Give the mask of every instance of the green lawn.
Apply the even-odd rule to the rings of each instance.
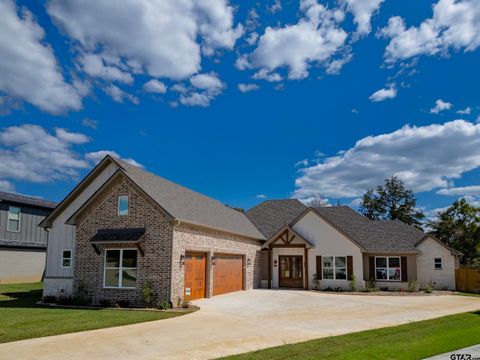
[[[420,359],[480,343],[480,312],[474,312],[442,317],[437,319],[417,322],[404,325],[354,333],[345,335],[331,337],[295,344],[276,347],[230,357],[232,359],[346,359]]]
[[[480,297],[480,294],[478,293],[470,293],[462,292],[458,291],[460,292],[455,292],[455,295],[466,296]]]
[[[175,317],[185,313],[163,312],[97,309],[93,310],[52,308],[35,305],[40,299],[42,294],[42,284],[38,283],[27,284],[0,285],[0,343],[45,336],[61,334],[129,324]]]

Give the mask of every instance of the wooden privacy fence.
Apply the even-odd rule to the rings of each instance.
[[[480,269],[460,268],[455,270],[456,284],[456,290],[458,291],[469,292],[480,293]]]

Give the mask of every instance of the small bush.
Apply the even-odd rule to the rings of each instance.
[[[425,289],[425,293],[429,293],[429,294],[433,292],[433,286],[431,282],[430,282],[428,283],[427,284]]]
[[[418,292],[419,290],[419,284],[417,280],[412,280],[408,281],[408,291],[413,292]]]
[[[356,277],[353,273],[351,279],[349,283],[350,290],[354,292],[355,290],[356,292]]]
[[[188,308],[190,305],[190,301],[188,296],[186,296],[182,301],[182,305],[181,303],[182,308]]]
[[[75,290],[73,298],[72,304],[77,305],[87,305],[92,303],[92,302],[88,295],[88,291],[86,286],[84,282],[79,282],[78,285]]]
[[[375,292],[379,291],[378,287],[377,287],[375,279],[374,280],[373,278],[368,281],[367,286],[366,288],[367,292]]]
[[[313,273],[313,284],[316,290],[320,290],[320,286],[321,274],[319,274],[315,273],[314,275]]]
[[[157,304],[157,306],[159,309],[166,310],[170,309],[172,307],[170,302],[167,300],[159,300]]]
[[[142,290],[143,302],[146,307],[150,307],[152,306],[154,302],[153,289],[152,285],[150,281],[146,281],[143,285]]]

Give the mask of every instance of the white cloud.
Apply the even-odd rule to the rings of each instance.
[[[244,93],[252,91],[259,89],[259,86],[256,84],[250,83],[252,84],[245,84],[241,83],[237,85],[240,92]]]
[[[266,69],[262,69],[258,71],[252,76],[252,79],[259,80],[265,80],[271,82],[278,82],[283,80],[282,76],[279,74],[275,72],[270,72]]]
[[[190,78],[190,83],[195,87],[199,89],[211,91],[220,91],[223,89],[224,85],[215,73],[207,73],[205,74],[199,74],[195,75]]]
[[[298,161],[293,165],[296,167],[304,167],[308,166],[309,162],[309,160],[308,159],[304,159],[299,161]]]
[[[458,114],[463,115],[467,115],[471,114],[472,110],[472,108],[470,107],[468,107],[462,110],[458,110],[457,113]]]
[[[354,21],[357,26],[357,30],[356,31],[358,35],[365,35],[371,32],[371,21],[372,15],[378,11],[380,7],[384,0],[340,0],[340,2],[346,5],[348,11],[352,13],[354,17]]]
[[[383,88],[373,93],[369,98],[371,101],[376,102],[380,102],[388,99],[392,99],[396,97],[397,93],[396,87],[393,85],[388,88]]]
[[[437,114],[443,111],[451,109],[451,108],[453,105],[451,103],[443,101],[442,99],[438,99],[437,101],[436,99],[435,105],[434,107],[430,109],[430,113]]]
[[[267,196],[263,194],[259,194],[255,196],[257,197],[255,198],[264,199],[267,197]]]
[[[114,151],[106,150],[99,150],[101,151],[92,152],[85,154],[85,158],[90,161],[96,164],[102,160],[105,156],[110,155],[114,157],[122,160],[135,166],[139,167],[144,168],[144,166],[133,159],[131,158],[122,158],[119,154]]]
[[[93,129],[97,129],[98,125],[98,121],[88,118],[84,118],[81,123],[83,125],[81,126],[88,127]]]
[[[480,186],[476,185],[471,186],[459,187],[454,187],[441,189],[436,193],[440,195],[453,196],[480,196]]]
[[[24,125],[8,127],[0,132],[0,180],[4,181],[13,180],[36,182],[47,182],[57,180],[62,180],[78,177],[80,170],[88,168],[90,164],[71,148],[75,145],[88,141],[87,137],[77,133],[72,133],[64,129],[56,129],[55,134],[50,133],[40,126],[26,124]]]
[[[407,29],[404,19],[397,17],[390,18],[388,26],[380,31],[378,35],[391,39],[385,51],[385,61],[392,63],[396,61],[422,55],[448,54],[451,49],[455,50],[474,51],[480,44],[480,2],[476,0],[439,0],[433,7],[433,17],[425,20],[417,27],[413,26]]]
[[[274,0],[274,2],[271,6],[267,8],[268,12],[271,12],[269,13],[273,14],[277,12],[282,10],[282,5],[281,0]]]
[[[107,80],[112,81],[116,81],[125,83],[130,84],[133,82],[133,78],[130,73],[122,71],[122,70],[115,66],[107,65],[104,58],[96,54],[85,54],[80,56],[78,60],[84,72],[93,77],[98,77]]]
[[[167,86],[162,82],[156,79],[151,79],[143,85],[143,86],[144,91],[151,93],[158,93],[165,94],[167,90]]]
[[[355,146],[335,156],[327,158],[317,164],[303,169],[300,175],[296,180],[296,187],[295,196],[299,198],[308,198],[316,194],[337,198],[352,198],[360,196],[368,189],[382,183],[385,178],[395,175],[405,181],[406,186],[418,192],[447,187],[451,185],[452,180],[460,178],[464,173],[480,167],[480,124],[475,124],[462,120],[458,120],[450,122],[420,127],[410,126],[405,126],[391,133],[366,137],[356,142]]]
[[[179,99],[180,103],[187,106],[196,106],[205,107],[209,106],[211,99],[207,94],[201,93],[193,92],[186,95],[182,94]]]
[[[0,5],[0,47],[1,51],[0,60],[0,91],[5,93],[14,98],[28,102],[46,112],[57,114],[72,110],[79,110],[82,106],[81,97],[75,88],[66,82],[52,50],[44,41],[45,31],[39,26],[30,12],[24,8],[19,13],[15,3],[9,0],[1,0]]]
[[[67,143],[76,144],[82,144],[86,143],[90,141],[89,137],[81,133],[78,133],[70,132],[66,129],[60,128],[56,128],[55,131],[56,136],[58,139],[63,141]]]
[[[314,0],[301,0],[300,5],[301,17],[297,24],[280,27],[267,27],[258,42],[258,46],[249,57],[248,62],[249,67],[261,69],[269,73],[279,68],[288,67],[288,78],[293,79],[301,79],[307,77],[309,69],[312,64],[318,66],[326,63],[344,44],[348,34],[338,26],[338,22],[343,21],[343,12],[339,10],[330,10]],[[236,66],[248,67],[243,57],[242,62]]]
[[[11,182],[4,180],[0,180],[0,191],[12,192],[15,191],[15,187],[14,186]]]
[[[50,0],[47,5],[47,10],[54,21],[68,36],[77,42],[80,54],[85,55],[95,54],[105,62],[129,73],[145,73],[153,77],[165,77],[179,80],[187,78],[199,71],[202,54],[212,55],[218,49],[232,49],[236,41],[244,33],[241,25],[234,26],[233,7],[225,0],[196,1],[192,0],[179,1],[175,0],[124,0],[120,7],[117,1],[105,1],[87,0],[80,2],[73,0]]]
[[[112,84],[111,84],[104,89],[105,93],[107,94],[116,102],[123,103],[124,99],[128,99],[130,101],[135,104],[138,104],[139,102],[138,98],[128,93],[116,86]]]

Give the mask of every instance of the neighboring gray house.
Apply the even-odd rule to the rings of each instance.
[[[57,204],[37,198],[4,192],[0,192],[0,284],[9,283],[34,282],[42,279],[45,266],[45,257],[48,232],[37,225],[52,211]]]

